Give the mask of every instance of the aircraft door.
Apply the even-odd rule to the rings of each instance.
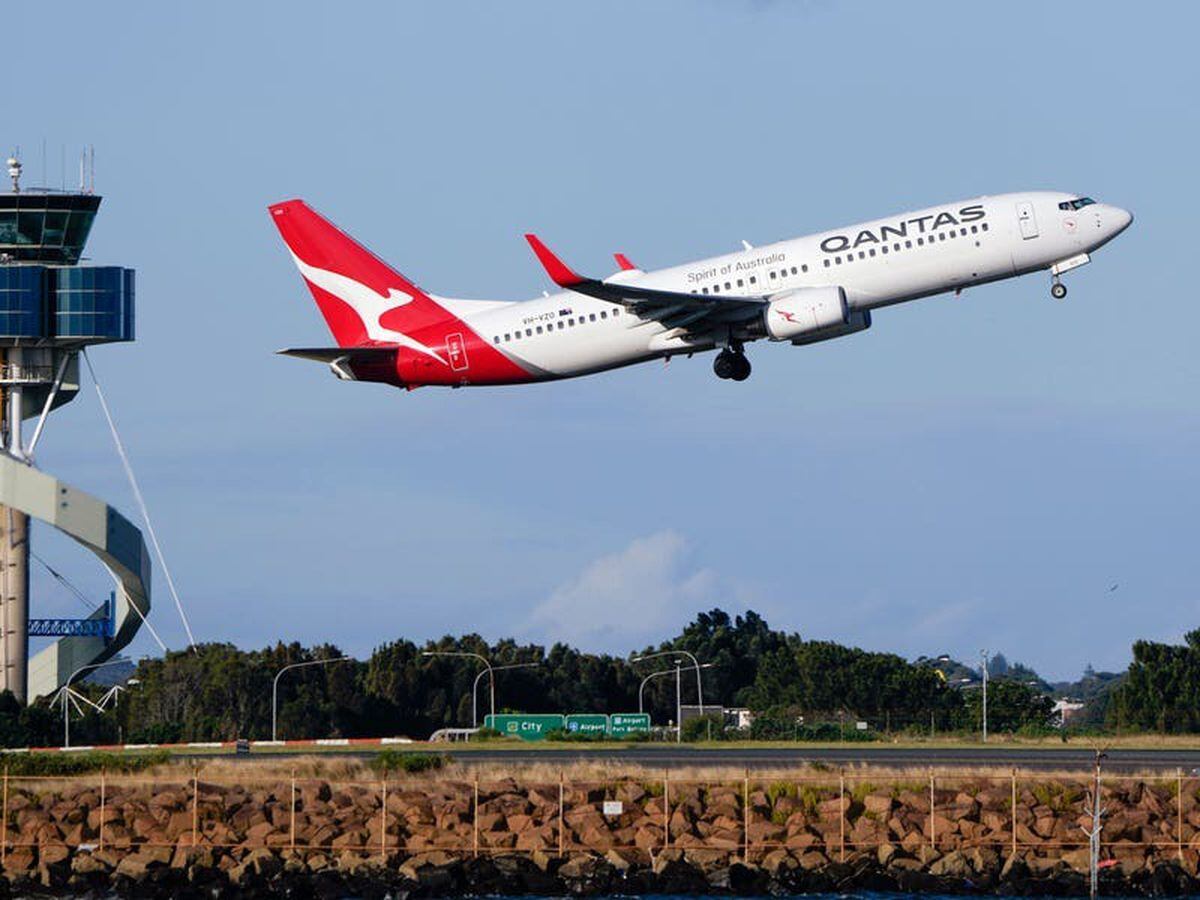
[[[1022,238],[1026,240],[1037,238],[1039,233],[1035,215],[1034,206],[1030,201],[1016,203],[1016,208],[1020,231]]]
[[[469,364],[464,340],[462,333],[453,333],[446,336],[446,343],[447,353],[452,370],[456,372],[466,370]]]

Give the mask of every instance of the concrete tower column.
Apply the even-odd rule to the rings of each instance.
[[[29,601],[29,515],[12,508],[0,506],[0,604],[0,624],[2,631],[0,638],[0,662],[2,666],[0,677],[0,690],[10,690],[20,703],[27,702],[29,640],[28,635]]]
[[[29,516],[11,507],[0,506],[0,690],[9,690],[20,703],[27,703],[28,666],[29,572]],[[4,450],[12,454],[15,440],[19,454],[20,428],[19,410],[15,428],[12,421],[12,407],[21,402],[20,392],[7,383],[0,386],[0,410],[10,407],[3,423]],[[20,365],[20,351],[15,349],[0,353],[0,375],[7,382],[14,374],[9,367]]]

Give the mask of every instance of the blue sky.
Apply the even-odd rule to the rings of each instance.
[[[820,2],[320,4],[316,3],[20,5],[7,13],[9,94],[0,146],[21,145],[29,181],[40,181],[43,140],[52,184],[85,143],[95,144],[102,205],[89,255],[138,269],[138,342],[92,355],[132,454],[197,636],[255,647],[278,638],[335,642],[360,656],[385,639],[466,631],[622,651],[667,637],[701,608],[756,609],[777,626],[875,649],[974,656],[983,646],[1057,677],[1126,664],[1134,638],[1174,639],[1199,624],[1195,543],[1199,313],[1187,262],[1194,257],[1197,7],[1181,3],[1146,12],[1120,3],[844,4]],[[1056,304],[1042,275],[880,311],[871,332],[809,348],[755,345],[750,382],[716,381],[707,358],[646,365],[577,381],[518,388],[412,392],[338,382],[319,365],[272,356],[279,346],[324,344],[328,336],[264,211],[269,202],[302,195],[431,291],[466,297],[529,298],[548,285],[520,236],[535,228],[578,269],[605,274],[617,249],[648,269],[952,199],[1035,187],[1078,191],[1134,210],[1136,225],[1069,278],[1069,300]],[[93,395],[56,414],[39,459],[46,469],[134,510]],[[41,528],[38,546],[93,595],[107,590],[102,573]],[[154,622],[174,647],[184,636],[159,577]],[[74,600],[41,577],[34,612],[70,613]]]

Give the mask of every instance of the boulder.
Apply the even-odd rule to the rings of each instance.
[[[40,849],[38,864],[38,879],[44,888],[58,888],[65,884],[71,873],[71,858],[70,850],[64,846],[47,846]]]
[[[930,875],[958,880],[965,880],[974,873],[965,855],[959,851],[952,851],[930,863],[928,870]]]

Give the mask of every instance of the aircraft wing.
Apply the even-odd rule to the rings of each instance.
[[[706,326],[744,321],[760,315],[768,300],[767,296],[758,295],[740,296],[684,293],[643,287],[637,285],[586,278],[576,273],[566,265],[534,234],[525,235],[535,254],[554,282],[562,288],[625,306],[640,317],[656,320],[669,328],[686,327],[692,330],[701,330]]]

